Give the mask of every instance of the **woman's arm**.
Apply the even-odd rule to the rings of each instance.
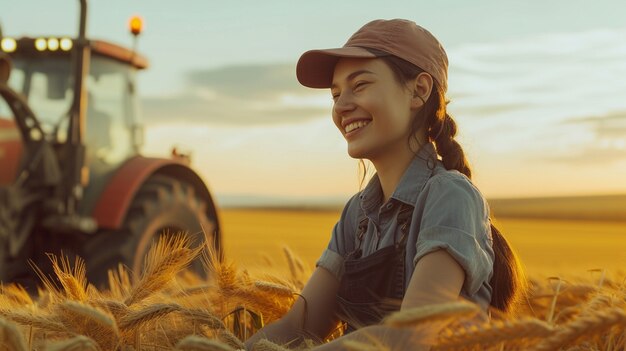
[[[266,339],[279,344],[284,344],[299,339],[303,334],[303,328],[307,332],[322,339],[328,335],[337,322],[334,316],[335,310],[335,300],[339,287],[339,282],[335,276],[324,268],[318,267],[313,273],[302,291],[301,295],[294,303],[289,311],[281,319],[269,324],[261,329],[246,341],[246,348],[250,349],[259,339]]]
[[[424,255],[417,263],[404,297],[401,307],[403,309],[417,307],[430,304],[450,302],[458,299],[465,277],[465,272],[461,266],[447,251],[441,249]]]

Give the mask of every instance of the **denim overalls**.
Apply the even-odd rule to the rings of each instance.
[[[360,220],[356,235],[358,242],[356,249],[348,254],[345,259],[345,270],[337,296],[337,317],[346,323],[346,333],[350,332],[361,327],[379,323],[385,316],[400,309],[401,303],[404,296],[406,244],[413,210],[413,206],[403,204],[397,218],[400,229],[400,238],[395,235],[393,244],[376,251],[370,255],[362,257],[361,245],[369,222],[368,217],[363,214]]]

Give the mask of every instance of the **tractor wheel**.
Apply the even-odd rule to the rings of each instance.
[[[191,185],[168,176],[154,175],[147,180],[137,192],[128,210],[122,229],[118,231],[105,231],[97,233],[93,238],[86,243],[82,251],[87,265],[87,274],[90,282],[99,287],[103,287],[108,283],[107,276],[108,270],[116,268],[119,262],[125,265],[138,277],[142,270],[144,259],[152,244],[156,242],[161,235],[168,235],[184,232],[188,234],[194,247],[207,243],[215,248],[220,239],[216,237],[215,230],[217,223],[217,218],[207,218],[206,211],[207,203],[196,195]],[[202,277],[207,277],[206,270],[200,258],[196,258],[191,264],[189,268]],[[217,250],[213,251],[218,254]]]

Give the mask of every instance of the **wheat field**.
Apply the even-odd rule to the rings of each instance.
[[[134,278],[123,266],[109,274],[110,289],[98,291],[85,280],[85,265],[79,260],[72,262],[62,257],[51,259],[58,281],[45,281],[37,296],[31,296],[17,285],[3,285],[0,292],[0,350],[236,350],[244,348],[241,342],[262,326],[282,316],[293,302],[311,272],[312,265],[326,243],[338,213],[318,212],[229,210],[221,213],[227,258],[220,263],[204,255],[207,268],[212,271],[211,278],[204,281],[183,269],[200,251],[189,246],[183,235],[161,240],[150,249],[142,275]],[[624,247],[624,238],[618,237],[625,224],[614,223],[558,224],[549,222],[534,224],[502,220],[498,224],[517,248],[529,268],[529,293],[512,315],[506,316],[494,312],[489,322],[477,322],[478,308],[470,303],[462,302],[427,306],[390,315],[380,326],[358,331],[323,346],[334,345],[343,350],[481,350],[626,350],[626,276],[618,270],[620,255],[618,246]],[[257,343],[253,350],[314,350],[314,340],[304,339],[289,345],[278,345],[265,340]],[[587,224],[595,242],[604,242],[607,246],[604,255],[591,245],[582,230]],[[577,243],[579,251],[588,251],[599,260],[594,262],[579,252],[579,257],[566,255]],[[523,232],[532,228],[546,230],[543,234]],[[563,250],[553,247],[550,240],[556,240]],[[326,342],[342,334],[339,328]],[[540,258],[542,247],[549,256]],[[563,260],[561,268],[552,264]],[[327,232],[314,235],[321,228]]]
[[[493,222],[503,233],[520,256],[527,272],[532,276],[538,277],[563,276],[567,277],[580,276],[587,277],[589,271],[601,270],[617,273],[626,268],[626,221],[519,219],[498,218]],[[299,211],[240,209],[223,210],[220,217],[225,235],[224,239],[227,252],[231,258],[244,268],[254,271],[267,269],[267,257],[282,257],[282,248],[286,246],[292,249],[306,264],[313,265],[329,241],[333,227],[340,215],[340,211]],[[280,264],[277,268],[281,274],[287,272],[287,268]]]

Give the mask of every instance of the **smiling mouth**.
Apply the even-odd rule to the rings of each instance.
[[[349,124],[345,126],[345,132],[346,134],[364,127],[370,123],[370,121],[365,121],[361,120],[363,121],[357,121]]]

